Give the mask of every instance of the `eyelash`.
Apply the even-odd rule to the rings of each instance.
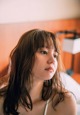
[[[48,54],[48,52],[44,50],[40,51],[41,54]]]
[[[54,57],[57,58],[59,56],[55,54],[54,53]]]
[[[48,53],[48,51],[43,50],[39,52],[42,54],[47,55]],[[57,54],[53,54],[54,58],[57,58],[59,56]]]

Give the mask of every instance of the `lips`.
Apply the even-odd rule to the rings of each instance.
[[[49,67],[45,69],[46,71],[53,72],[53,68],[51,67]]]

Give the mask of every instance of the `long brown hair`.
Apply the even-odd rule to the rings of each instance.
[[[46,80],[43,85],[42,94],[42,98],[44,101],[48,100],[51,96],[53,92],[53,85],[54,85],[56,93],[59,93],[57,89],[58,89],[59,86],[62,90],[62,86],[61,84],[59,75],[60,71],[60,63],[59,58],[60,60],[60,54],[57,40],[52,32],[50,32],[43,30],[38,29],[34,29],[24,33],[21,37],[18,43],[14,49],[12,51],[10,55],[11,62],[11,66],[10,75],[8,86],[6,93],[3,107],[4,109],[4,113],[7,115],[11,114],[10,113],[14,115],[18,115],[19,113],[17,111],[19,105],[18,104],[20,103],[25,107],[32,110],[33,106],[31,98],[29,94],[29,89],[31,88],[30,83],[30,77],[31,71],[34,65],[35,59],[35,53],[39,48],[44,47],[45,43],[49,46],[52,44],[54,44],[55,49],[58,54],[57,60],[58,62],[58,67],[56,72],[53,78],[49,80]],[[63,92],[60,90],[61,94]],[[64,96],[61,97],[64,98]],[[53,42],[50,41],[52,40]]]

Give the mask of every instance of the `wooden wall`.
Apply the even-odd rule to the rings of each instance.
[[[52,32],[56,32],[62,30],[75,30],[80,33],[80,19],[70,19],[66,20],[55,20],[35,22],[30,22],[18,23],[4,24],[0,24],[0,76],[2,76],[4,71],[5,71],[5,69],[9,62],[9,56],[10,52],[14,47],[22,34],[26,31],[27,31],[31,29],[38,28],[47,30]],[[71,68],[72,55],[68,53],[64,52],[63,51],[62,57],[63,55],[63,62],[65,66],[66,70],[67,69]],[[77,54],[73,57],[75,57],[74,60],[74,72],[80,73],[80,53]],[[64,35],[60,35],[59,38],[62,44],[62,42],[63,38],[67,37]]]

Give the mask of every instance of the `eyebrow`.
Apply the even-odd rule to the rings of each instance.
[[[54,49],[52,50],[56,53],[58,53],[55,48],[50,47],[52,48],[48,47],[45,46],[38,49],[46,48],[49,49]]]

